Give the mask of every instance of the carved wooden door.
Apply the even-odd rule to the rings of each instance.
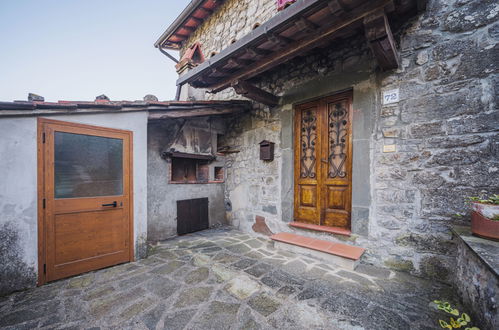
[[[350,93],[345,93],[298,105],[295,110],[295,180],[294,217],[296,221],[325,226],[346,228],[350,229],[352,174],[352,132],[351,128],[352,112],[352,101]]]

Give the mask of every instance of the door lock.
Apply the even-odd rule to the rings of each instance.
[[[117,201],[112,202],[114,203],[106,204],[102,204],[103,207],[107,207],[111,206],[113,207],[117,207]]]

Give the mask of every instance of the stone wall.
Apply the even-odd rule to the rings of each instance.
[[[283,162],[281,149],[279,145],[281,128],[280,111],[271,112],[267,109],[262,108],[230,122],[227,129],[226,144],[239,153],[228,155],[226,163],[227,172],[225,198],[230,202],[231,208],[228,214],[228,219],[234,225],[246,231],[250,231],[257,215],[262,216],[269,220],[273,230],[277,230],[275,225],[282,220],[281,199],[281,170]],[[270,162],[260,160],[259,149],[259,142],[266,140],[276,143],[274,160]]]
[[[362,148],[370,170],[362,180],[369,186],[367,211],[353,216],[361,218],[367,215],[366,229],[357,231],[350,241],[368,248],[367,262],[442,280],[448,279],[456,252],[449,229],[451,224],[468,224],[469,219],[464,197],[484,192],[499,192],[499,113],[497,107],[498,19],[499,7],[495,1],[430,0],[425,12],[413,18],[395,32],[403,63],[400,69],[384,73],[379,72],[363,35],[315,51],[277,67],[256,81],[259,86],[282,97],[280,106],[272,109],[256,104],[250,115],[233,119],[228,129],[229,143],[241,152],[230,157],[225,197],[233,203],[229,218],[243,230],[250,231],[256,214],[265,216],[272,231],[290,230],[286,225],[292,213],[293,104],[310,98],[333,93],[346,88],[342,81],[350,81],[354,94],[368,91],[374,96],[362,100],[362,113],[371,115],[372,120],[354,131],[354,136],[362,130],[362,144],[353,148]],[[241,10],[236,8],[222,16],[214,15],[189,41],[213,38],[213,31],[223,36],[240,31],[226,21]],[[276,142],[276,157],[273,163],[258,161],[258,142],[264,139]],[[381,106],[382,91],[400,88],[400,102],[389,106]],[[228,90],[210,97],[221,99],[232,97],[232,92]],[[264,22],[268,14],[264,11],[252,19]],[[383,152],[385,145],[394,148],[394,152]],[[228,9],[236,1],[227,1]],[[216,47],[223,47],[223,42],[218,42]],[[354,187],[353,200],[357,196]]]
[[[201,45],[203,54],[207,58],[211,57],[214,53],[218,53],[253,30],[256,24],[263,24],[277,13],[277,6],[275,0],[227,0],[217,9],[215,13],[208,18],[191,36],[188,41],[184,44],[181,50],[180,58],[182,58],[184,51],[198,41]]]
[[[495,329],[499,328],[499,315],[498,311],[499,291],[499,283],[497,255],[499,251],[499,243],[492,241],[472,236],[469,228],[461,227],[456,227],[454,230],[454,239],[457,245],[457,260],[455,270],[452,275],[452,282],[468,310],[473,312],[473,318],[480,323],[482,329]]]
[[[378,119],[378,131],[373,142],[376,215],[370,224],[378,228],[375,238],[385,240],[384,248],[391,252],[383,258],[386,265],[415,271],[424,276],[446,279],[453,266],[455,249],[450,242],[449,224],[469,223],[469,213],[464,201],[465,196],[478,195],[482,191],[495,192],[499,191],[499,116],[497,99],[498,45],[497,22],[499,6],[495,1],[429,1],[426,12],[407,24],[400,32],[400,45],[403,69],[379,75],[380,90],[400,88],[401,100],[397,105],[382,107]],[[382,153],[384,145],[395,145],[396,153]]]

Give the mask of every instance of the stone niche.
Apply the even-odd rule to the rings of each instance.
[[[180,124],[175,135],[174,135],[170,141],[165,141],[165,147],[163,152],[178,152],[190,154],[209,155],[213,155],[216,148],[217,130],[212,128],[212,120],[203,118],[204,119],[197,119],[187,120]]]
[[[171,135],[169,140],[165,141],[164,147],[161,153],[162,157],[170,163],[170,183],[193,183],[224,182],[224,175],[225,157],[217,152],[224,129],[223,121],[211,118],[185,120],[183,123],[176,122],[172,128],[175,133]]]
[[[148,124],[148,221],[148,240],[153,242],[163,240],[177,235],[177,201],[202,198],[209,198],[209,227],[225,224],[224,188],[225,174],[225,156],[217,152],[217,143],[219,139],[225,132],[225,124],[223,119],[203,117],[191,119],[171,119],[152,121]],[[182,170],[187,170],[187,173],[181,173],[172,180],[173,166],[178,165],[179,161]],[[172,158],[176,153],[186,157]]]

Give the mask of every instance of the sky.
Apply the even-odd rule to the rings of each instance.
[[[29,92],[44,96],[46,101],[70,100],[77,101],[93,101],[97,95],[105,94],[112,100],[141,100],[147,94],[154,94],[161,100],[172,100],[175,96],[177,75],[172,61],[162,54],[152,45],[187,5],[190,0],[0,0],[0,101],[26,100]],[[168,51],[177,58],[178,52]]]

